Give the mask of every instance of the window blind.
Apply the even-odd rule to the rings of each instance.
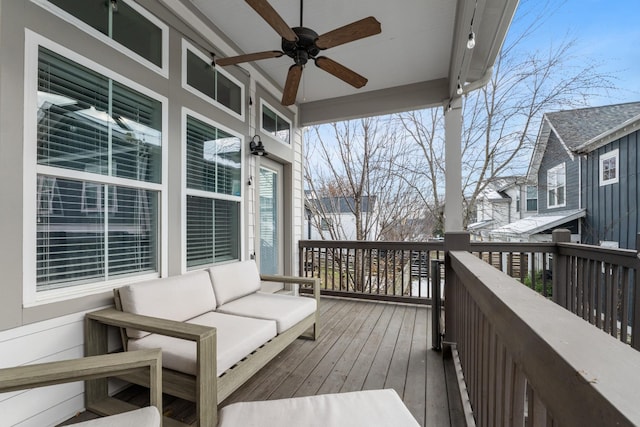
[[[208,192],[209,196],[186,195],[187,221],[186,254],[188,267],[210,264],[226,260],[239,259],[239,231],[240,201],[219,199],[220,194],[240,197],[241,193],[240,186],[241,167],[240,138],[234,136],[192,117],[188,115],[186,129],[187,189]]]
[[[37,129],[38,163],[62,169],[73,169],[86,174],[87,179],[69,179],[39,174],[37,181],[37,243],[36,290],[41,291],[107,280],[119,276],[158,270],[158,192],[126,185],[114,185],[99,181],[101,175],[144,182],[161,182],[161,103],[42,47],[39,51],[38,74],[38,125]]]
[[[37,290],[46,290],[105,280],[116,276],[157,270],[157,212],[158,194],[154,191],[109,185],[93,182],[56,178],[39,174],[38,180],[37,255]]]

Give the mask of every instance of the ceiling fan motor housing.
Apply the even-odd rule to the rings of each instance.
[[[316,47],[315,42],[319,35],[314,31],[305,27],[295,27],[291,29],[296,33],[298,40],[293,42],[287,40],[283,38],[282,41],[282,51],[288,56],[294,59],[295,63],[298,65],[303,65],[307,63],[308,59],[313,58],[318,55],[320,50]]]

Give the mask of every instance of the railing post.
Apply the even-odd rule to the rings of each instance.
[[[455,332],[454,323],[456,318],[456,312],[459,308],[454,305],[454,292],[455,280],[453,280],[454,275],[451,266],[450,251],[454,250],[461,251],[470,251],[470,234],[467,232],[446,232],[444,241],[445,257],[445,284],[444,288],[445,324],[445,337],[448,342],[457,342],[457,337],[454,336]]]
[[[556,253],[554,254],[552,266],[552,297],[554,302],[567,309],[567,289],[568,265],[565,259],[559,253],[556,245]],[[552,231],[552,239],[553,243],[569,243],[571,239],[571,234],[569,230],[565,229],[556,229]]]
[[[441,266],[444,261],[437,259],[432,259],[430,269],[432,289],[432,349],[439,351],[442,349],[442,339],[441,316],[442,306],[441,283]]]
[[[638,277],[640,273],[640,233],[638,233],[636,240],[636,266],[633,271],[633,312],[631,344],[633,348],[640,350],[640,289],[638,288],[640,281]],[[627,327],[627,325],[622,325],[622,327]]]

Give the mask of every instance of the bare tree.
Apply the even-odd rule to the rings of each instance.
[[[538,14],[520,34],[511,35],[496,61],[492,77],[486,86],[467,95],[464,100],[463,111],[462,157],[463,177],[462,187],[465,204],[465,226],[477,198],[492,178],[524,172],[529,160],[530,151],[534,144],[543,112],[587,106],[591,96],[613,88],[612,77],[599,71],[599,64],[588,60],[574,61],[575,41],[565,40],[549,47],[548,51],[525,51],[527,39],[534,36],[550,6],[549,1],[545,7],[539,8],[539,4],[534,5]],[[444,191],[443,184],[444,166],[443,114],[440,108],[425,112],[411,112],[397,115],[407,135],[423,154],[421,166],[411,165],[413,173],[417,167],[423,169],[423,180],[428,183],[425,199],[429,199],[436,213],[440,211]],[[531,7],[533,2],[524,2]]]
[[[395,225],[416,216],[419,196],[405,180],[399,178],[397,171],[398,165],[408,163],[411,159],[404,140],[399,138],[393,122],[390,118],[375,117],[337,123],[326,126],[318,126],[307,129],[305,160],[305,184],[307,191],[307,207],[312,213],[311,220],[324,238],[344,240],[353,234],[356,240],[379,240],[390,232]],[[346,211],[354,223],[354,233],[350,232],[347,225],[340,221],[345,217],[337,214]]]

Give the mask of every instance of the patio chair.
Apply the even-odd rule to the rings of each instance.
[[[72,425],[87,427],[156,427],[162,426],[161,407],[162,398],[161,381],[161,350],[154,349],[87,357],[61,361],[29,365],[0,369],[0,393],[80,381],[98,381],[103,387],[107,387],[106,378],[137,370],[147,371],[151,378],[150,399],[150,407],[138,408],[125,402],[110,397],[105,400],[95,400],[90,393],[85,393],[85,404],[87,410],[100,415],[115,411],[123,413],[78,423]]]

